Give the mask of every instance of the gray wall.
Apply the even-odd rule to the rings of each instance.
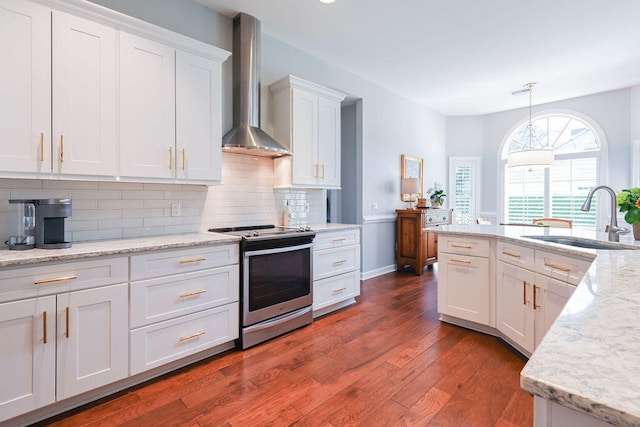
[[[613,91],[551,103],[533,106],[533,115],[549,111],[560,110],[582,114],[596,122],[603,129],[608,145],[608,173],[602,182],[617,190],[628,186],[631,180],[631,131],[637,132],[636,139],[640,139],[640,92],[634,88]],[[500,171],[498,163],[503,141],[517,124],[528,118],[528,107],[482,116],[460,117],[447,117],[447,156],[481,155],[483,164],[481,211],[491,213],[499,212]],[[632,93],[636,94],[632,105]],[[632,114],[636,117],[633,121]]]
[[[362,146],[357,148],[356,167],[362,167],[356,186],[362,190],[355,196],[358,206],[357,222],[363,224],[362,237],[363,258],[362,270],[366,276],[392,270],[395,263],[395,209],[406,207],[399,197],[401,154],[425,158],[425,189],[435,181],[446,183],[446,121],[444,116],[331,64],[263,34],[262,41],[262,126],[266,131],[271,132],[268,85],[289,74],[342,91],[356,98],[361,98]],[[231,19],[216,13],[193,1],[181,0],[91,0],[96,3],[224,49],[231,50]],[[223,124],[225,133],[231,126],[231,61],[227,61],[223,69]],[[372,208],[375,203],[379,209]]]

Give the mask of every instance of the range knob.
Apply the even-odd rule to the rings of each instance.
[[[252,237],[256,237],[260,235],[260,233],[256,230],[257,231],[253,231],[251,234]]]

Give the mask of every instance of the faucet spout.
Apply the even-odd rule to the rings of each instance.
[[[593,196],[596,191],[601,189],[605,190],[610,194],[611,202],[611,208],[610,221],[608,233],[608,240],[614,242],[619,242],[619,234],[625,234],[630,231],[624,227],[618,227],[616,209],[616,194],[610,187],[603,185],[594,187],[590,190],[585,201],[580,209],[586,212],[591,209],[591,201]]]

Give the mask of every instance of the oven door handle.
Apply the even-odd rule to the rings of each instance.
[[[300,250],[302,250],[313,247],[313,243],[308,244],[298,245],[292,246],[288,246],[277,248],[272,248],[259,250],[255,250],[245,251],[244,254],[245,257],[261,255],[267,254],[271,254],[289,252]]]
[[[251,326],[245,327],[242,329],[246,332],[252,332],[273,327],[274,326],[287,322],[295,318],[300,317],[308,313],[312,310],[312,306],[308,306],[302,308],[259,323]]]

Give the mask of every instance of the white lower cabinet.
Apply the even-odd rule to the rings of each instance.
[[[535,318],[531,298],[535,276],[533,272],[519,267],[508,264],[502,261],[498,261],[497,270],[497,289],[496,293],[497,299],[496,305],[497,311],[497,328],[501,332],[516,345],[531,353],[534,346],[534,324]]]
[[[497,242],[497,329],[513,344],[529,356],[533,352],[562,310],[575,289],[574,284],[578,283],[590,265],[589,261],[579,259],[509,243]],[[554,277],[565,277],[565,282]]]
[[[359,233],[358,228],[322,233],[318,233],[314,241],[313,264],[313,305],[314,317],[325,314],[355,302],[355,297],[360,295],[360,256]]]
[[[239,336],[239,265],[238,244],[158,252],[131,256],[130,325],[131,352],[130,356],[131,374],[137,374],[213,347],[234,341]]]
[[[56,296],[49,296],[0,304],[0,339],[2,343],[2,362],[0,366],[0,375],[2,382],[0,389],[0,421],[4,420],[55,402],[55,365],[56,355],[55,328]]]
[[[74,292],[57,296],[57,382],[56,393],[58,401],[125,378],[128,374],[127,314],[128,298],[128,284],[123,284]]]
[[[215,346],[231,341],[238,337],[239,319],[238,315],[239,309],[238,302],[229,304],[166,321],[135,329],[131,331],[131,374],[133,375]]]
[[[473,322],[482,325],[493,326],[491,312],[494,306],[492,299],[494,295],[490,278],[490,246],[488,240],[468,237],[454,237],[446,235],[439,238],[438,269],[438,312],[444,315]]]
[[[3,380],[0,386],[0,422],[124,378],[128,375],[128,315],[128,283],[103,286],[112,281],[126,281],[127,258],[119,258],[5,270],[0,273],[0,301],[8,301],[0,304],[0,338],[3,344],[0,373]],[[10,302],[21,292],[28,298]]]

